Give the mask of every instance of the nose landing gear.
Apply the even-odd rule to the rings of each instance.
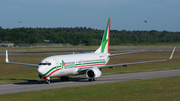
[[[46,84],[50,84],[50,80],[49,82],[50,78],[51,77],[46,77]]]
[[[50,84],[50,82],[47,78],[46,80],[46,84]]]

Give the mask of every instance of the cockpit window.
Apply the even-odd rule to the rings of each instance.
[[[39,63],[39,65],[51,65],[51,63]]]

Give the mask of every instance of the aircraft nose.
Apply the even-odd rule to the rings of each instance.
[[[40,75],[44,75],[44,70],[42,66],[38,66],[37,70]]]

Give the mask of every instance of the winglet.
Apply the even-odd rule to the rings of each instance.
[[[172,59],[174,52],[176,48],[175,46],[174,48],[169,59],[168,60]]]
[[[8,51],[6,49],[6,53],[5,62],[8,63],[9,62],[8,57]]]

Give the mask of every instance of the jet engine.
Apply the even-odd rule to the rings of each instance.
[[[90,79],[95,79],[101,76],[101,70],[100,72],[99,68],[95,67],[92,68],[87,70],[86,73],[86,77]]]

